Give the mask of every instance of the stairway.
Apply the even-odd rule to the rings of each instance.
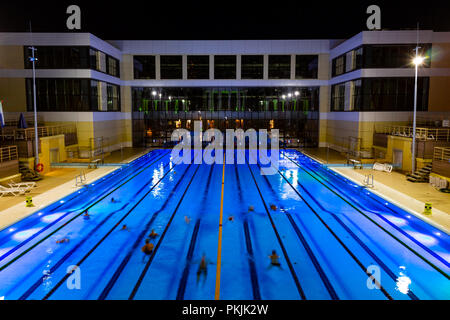
[[[407,180],[411,182],[424,183],[428,183],[429,181],[429,175],[431,172],[432,168],[432,164],[428,164],[428,165],[424,167],[419,170],[414,172],[413,174],[408,174],[407,176]]]

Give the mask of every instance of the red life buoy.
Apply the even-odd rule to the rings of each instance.
[[[36,171],[38,172],[42,172],[44,168],[44,165],[42,163],[38,163],[36,166]]]

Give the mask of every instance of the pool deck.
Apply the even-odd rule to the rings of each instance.
[[[86,179],[86,185],[106,175],[119,168],[119,166],[108,166],[106,167],[100,167],[96,169],[89,169],[65,168],[53,170],[44,176],[43,180],[37,182],[37,187],[30,192],[19,196],[5,196],[0,199],[0,230],[1,230],[53,203],[75,191],[79,190],[82,186],[75,187],[75,177],[80,174],[81,170],[85,171]],[[112,164],[117,163],[128,163],[151,150],[150,149],[136,148],[126,148],[122,151],[116,151],[104,159],[104,162]],[[26,196],[32,196],[34,207],[26,207],[25,202]]]
[[[390,173],[378,171],[371,169],[353,169],[353,167],[336,167],[330,166],[330,168],[354,182],[363,186],[363,181],[366,175],[371,174],[374,176],[374,187],[367,189],[383,198],[409,212],[430,224],[449,234],[450,234],[450,194],[443,193],[434,188],[428,183],[414,183],[407,181],[405,175],[394,171]],[[326,163],[326,148],[300,150],[309,156],[324,164]],[[335,151],[331,150],[328,153],[328,163],[339,164],[346,163],[346,158]],[[432,211],[432,215],[424,215],[423,213],[425,202],[431,203],[433,207]]]

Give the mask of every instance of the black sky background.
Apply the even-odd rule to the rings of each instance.
[[[381,7],[381,23],[383,29],[415,29],[418,21],[421,29],[430,29],[436,31],[450,31],[450,1],[427,1],[420,3],[409,1],[349,1],[341,0],[327,3],[322,1],[242,1],[163,1],[79,1],[75,0],[54,2],[44,1],[27,2],[23,1],[1,1],[0,6],[0,32],[27,32],[30,19],[34,32],[71,32],[66,29],[66,9],[68,5],[75,4],[80,5],[82,26],[80,32],[90,32],[105,40],[122,39],[159,39],[178,40],[197,39],[201,40],[224,39],[337,39],[348,38],[361,31],[366,30],[366,8],[373,3]]]

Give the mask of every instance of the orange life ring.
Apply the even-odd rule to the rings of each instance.
[[[44,168],[44,165],[42,163],[38,163],[36,166],[36,171],[38,172],[42,172]]]

